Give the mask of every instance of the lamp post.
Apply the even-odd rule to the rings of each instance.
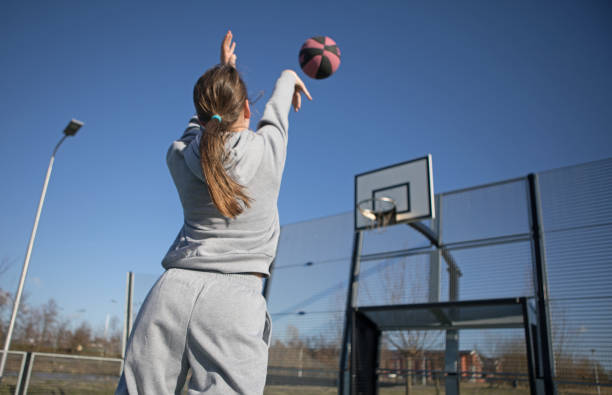
[[[595,349],[591,349],[592,357],[593,361],[595,378],[595,382],[597,390],[597,394],[600,395],[601,395],[601,393],[598,375],[598,368],[597,363],[595,359]]]
[[[0,363],[0,382],[3,380],[5,367],[11,340],[25,280],[27,274],[31,253],[35,238],[39,220],[43,205],[49,180],[54,162],[55,156],[60,146],[67,137],[74,136],[83,125],[79,120],[72,119],[68,125],[63,131],[64,135],[57,144],[52,154],[45,178],[41,195],[36,214],[35,219],[24,262],[18,288],[15,296],[13,308],[8,330],[6,336],[2,357]]]

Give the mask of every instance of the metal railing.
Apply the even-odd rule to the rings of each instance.
[[[85,382],[103,379],[110,388],[116,384],[123,368],[123,358],[113,358],[37,352],[10,351],[8,357],[15,356],[21,356],[21,361],[18,372],[10,369],[5,373],[6,378],[17,376],[14,384],[10,380],[6,380],[2,383],[2,387],[6,387],[16,395],[28,394],[33,378],[36,374],[42,376],[41,383],[37,383],[37,392],[44,391],[50,387],[68,387]],[[101,370],[100,363],[118,364]],[[95,366],[85,366],[83,362],[94,362]],[[77,362],[77,365],[70,366],[65,360]],[[35,365],[38,360],[41,367],[38,373]],[[45,363],[44,358],[52,360]],[[58,360],[63,361],[58,364]]]

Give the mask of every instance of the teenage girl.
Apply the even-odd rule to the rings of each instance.
[[[269,276],[269,267],[274,257],[279,236],[277,201],[287,151],[288,117],[292,105],[297,112],[301,105],[301,93],[312,100],[304,84],[294,71],[288,70],[281,73],[255,133],[249,129],[251,115],[246,86],[235,67],[236,57],[232,34],[228,31],[221,45],[221,63],[205,72],[195,84],[193,97],[197,115],[192,118],[181,138],[173,142],[167,154],[167,163],[178,192],[184,212],[184,224],[162,262],[165,272],[153,287],[138,314],[126,351],[124,369],[115,394],[180,394],[190,369],[189,394],[262,394],[265,386],[271,328],[266,302],[262,295],[262,278]]]

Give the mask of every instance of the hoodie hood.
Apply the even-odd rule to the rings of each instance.
[[[238,132],[232,132],[226,143],[226,151],[227,155],[224,167],[232,179],[241,185],[245,186],[251,181],[260,166],[263,155],[264,147],[264,143],[260,136],[250,130],[246,129]],[[190,143],[184,152],[185,162],[193,174],[202,181],[206,182],[202,172],[201,162],[200,143],[204,128],[200,127],[200,131]]]

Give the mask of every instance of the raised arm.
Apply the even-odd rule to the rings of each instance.
[[[293,70],[284,70],[277,81],[273,92],[265,108],[264,113],[258,125],[257,131],[265,138],[271,149],[272,154],[277,162],[280,164],[284,163],[288,138],[288,114],[292,105],[296,112],[301,108],[301,93],[304,93],[309,100],[313,100],[303,82]]]

